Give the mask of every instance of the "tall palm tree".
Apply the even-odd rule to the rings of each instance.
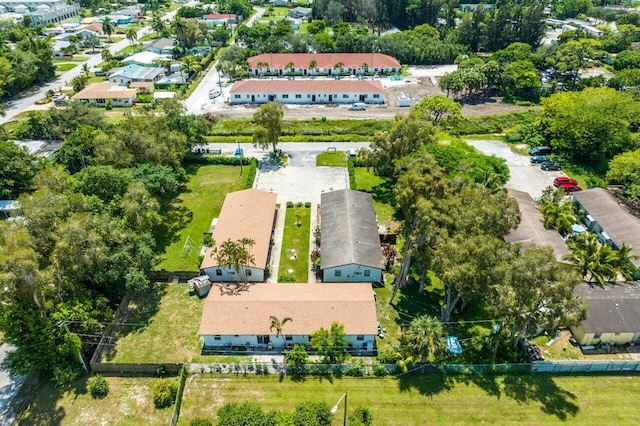
[[[82,67],[82,70],[85,75],[89,78],[90,70],[87,64],[88,63],[84,63]]]
[[[266,68],[267,70],[269,66],[268,62],[260,61],[257,63],[257,67],[259,70],[261,78],[262,77],[264,76]]]
[[[605,282],[616,278],[619,271],[618,267],[619,261],[617,254],[613,248],[606,244],[600,244],[596,235],[592,233],[579,234],[574,238],[566,242],[571,252],[563,256],[563,259],[568,261],[574,265],[583,279],[589,278],[588,282],[597,282],[600,286],[604,288]]]
[[[445,344],[443,336],[444,335],[442,323],[439,322],[437,318],[428,315],[424,315],[414,319],[407,330],[403,334],[405,335],[408,347],[413,355],[420,358],[421,362],[434,361],[438,355],[444,352]]]
[[[171,24],[171,30],[175,37],[179,47],[186,50],[185,41],[187,27],[185,21],[178,16],[176,16],[174,20]]]
[[[190,77],[192,73],[195,74],[201,70],[201,66],[198,60],[192,55],[187,55],[182,58],[182,63],[181,61],[183,71],[187,72]]]
[[[82,90],[87,86],[88,82],[88,78],[85,74],[80,74],[72,79],[71,81],[71,85],[73,89],[76,93]]]
[[[623,244],[616,252],[615,261],[614,260],[615,265],[618,270],[619,274],[623,275],[625,279],[629,280],[633,278],[634,273],[635,273],[639,270],[632,261],[638,259],[639,255],[631,254],[632,247]]]
[[[162,15],[157,12],[155,12],[153,16],[151,27],[159,36],[161,32],[163,32],[166,27],[165,23],[162,18]]]
[[[110,43],[111,41],[111,35],[113,32],[115,28],[115,26],[112,20],[108,17],[108,16],[104,18],[102,25],[102,30],[109,38]]]
[[[138,38],[137,31],[133,28],[128,28],[125,33],[125,36],[130,43],[134,51],[135,51],[135,44]]]
[[[276,338],[281,337],[283,338],[283,348],[285,344],[286,346],[286,341],[285,337],[282,332],[282,330],[284,326],[287,322],[292,322],[292,318],[288,317],[286,317],[281,320],[274,316],[270,316],[271,325],[270,326],[270,331],[276,330]]]
[[[289,71],[287,72],[290,73],[291,73],[295,67],[293,60],[285,65],[285,70]]]
[[[215,245],[211,255],[216,256],[217,262],[220,265],[231,267],[236,271],[240,280],[243,284],[247,284],[248,278],[246,271],[246,267],[249,265],[255,265],[255,258],[250,251],[254,244],[255,246],[255,241],[249,238],[243,238],[237,241],[234,241],[230,239],[217,246]]]

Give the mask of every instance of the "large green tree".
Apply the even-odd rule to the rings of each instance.
[[[22,193],[30,189],[32,184],[33,178],[37,172],[39,167],[34,156],[30,155],[28,151],[20,147],[11,141],[0,141],[0,199],[15,199]]]
[[[254,145],[264,149],[272,148],[273,152],[276,152],[279,140],[282,130],[282,121],[283,113],[282,106],[276,102],[271,101],[261,106],[253,115],[253,120],[256,125],[253,136],[253,141]]]
[[[313,349],[319,353],[323,358],[323,363],[332,364],[342,362],[346,356],[347,341],[343,325],[336,322],[333,322],[328,330],[323,327],[310,335],[310,343]]]
[[[407,329],[403,331],[409,350],[416,359],[420,359],[422,363],[436,361],[438,357],[445,352],[444,330],[442,324],[437,318],[428,315],[423,315],[413,319]]]

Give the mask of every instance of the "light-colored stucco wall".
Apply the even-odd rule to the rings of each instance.
[[[209,276],[210,281],[215,282],[236,282],[241,281],[234,267],[222,266],[214,266],[203,269],[204,273]],[[252,282],[263,282],[265,279],[264,269],[253,267],[243,267],[247,275],[247,281]]]
[[[332,268],[327,268],[323,270],[323,282],[382,282],[382,269],[374,268],[354,264],[350,264]],[[339,275],[336,275],[336,271],[339,271]],[[365,275],[369,270],[369,276]]]

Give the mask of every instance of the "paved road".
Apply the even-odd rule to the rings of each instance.
[[[78,63],[77,67],[62,74],[53,81],[42,86],[37,87],[29,93],[20,97],[16,97],[4,105],[6,115],[0,118],[0,124],[11,121],[14,117],[30,107],[37,101],[45,97],[47,91],[51,90],[56,91],[60,90],[62,86],[67,85],[75,77],[82,73],[83,64],[86,63],[89,68],[93,68],[102,62],[100,50],[97,50],[97,53],[93,55],[86,61],[82,63]],[[126,38],[118,42],[112,44],[107,48],[113,54],[117,53],[129,45],[129,41]],[[151,27],[144,27],[138,31],[138,39],[152,32]],[[176,15],[177,9],[164,15],[163,20],[171,20]],[[195,0],[185,5],[196,5]]]
[[[11,376],[7,370],[2,366],[6,357],[7,352],[11,350],[11,346],[7,344],[2,344],[0,347],[0,425],[12,425],[15,421],[14,414],[9,405],[15,394],[18,390],[23,380],[22,378]]]
[[[209,111],[224,108],[224,102],[229,99],[229,95],[230,85],[226,85],[219,87],[219,84],[222,80],[220,75],[216,68],[217,60],[209,69],[196,88],[189,97],[184,102],[185,108],[189,114],[202,114]],[[256,12],[249,20],[246,25],[250,27],[256,23],[261,18],[266,9],[256,7]],[[220,88],[222,95],[213,100],[208,97],[210,91],[215,88]]]

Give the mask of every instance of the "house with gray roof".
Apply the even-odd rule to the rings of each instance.
[[[324,282],[381,282],[384,264],[375,213],[371,195],[367,193],[345,189],[321,194],[321,269]]]
[[[174,40],[170,38],[163,38],[158,39],[146,46],[145,50],[154,53],[164,55],[170,55],[173,53],[174,45]]]
[[[141,66],[134,64],[132,64],[117,70],[109,75],[108,80],[111,83],[115,83],[124,86],[132,82],[155,82],[161,80],[165,75],[165,68]]]
[[[616,283],[607,283],[604,289],[592,283],[581,283],[574,290],[574,294],[581,296],[587,303],[588,318],[579,325],[570,327],[571,331],[581,345],[594,345],[600,343],[613,343],[617,344],[640,343],[640,285],[636,282],[620,282]]]
[[[602,188],[593,188],[573,193],[573,199],[578,205],[579,209],[584,210],[586,214],[584,221],[590,231],[595,232],[601,243],[607,243],[615,249],[619,249],[624,244],[633,248],[632,254],[640,255],[640,219],[630,213],[625,206],[618,201],[610,192]],[[631,259],[636,266],[640,267],[640,259]]]

